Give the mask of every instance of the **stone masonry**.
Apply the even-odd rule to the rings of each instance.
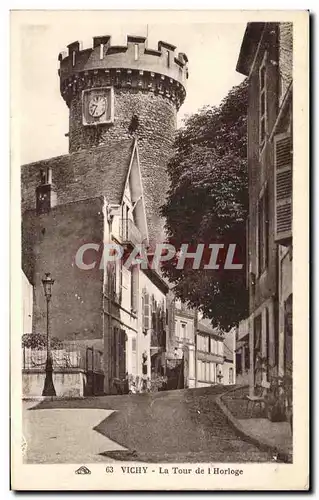
[[[109,145],[120,140],[136,137],[138,141],[139,153],[150,238],[151,242],[161,241],[164,237],[163,228],[164,223],[159,214],[168,188],[167,164],[170,157],[176,125],[176,113],[185,98],[185,83],[188,75],[186,54],[175,54],[175,47],[165,42],[159,42],[157,51],[146,47],[147,40],[143,37],[127,36],[127,46],[112,46],[110,36],[93,38],[93,48],[81,50],[79,42],[74,42],[68,46],[68,55],[60,54],[60,84],[61,94],[69,108],[69,148],[70,152],[86,149],[101,145]],[[82,122],[82,94],[84,90],[111,86],[114,90],[114,123],[95,127],[84,126]],[[133,119],[135,127],[130,127]]]

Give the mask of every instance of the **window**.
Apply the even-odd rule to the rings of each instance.
[[[210,339],[208,335],[202,335],[198,334],[197,337],[197,346],[198,350],[205,352],[210,352],[209,348],[210,346]]]
[[[210,352],[210,339],[207,335],[205,338],[205,352]]]
[[[284,303],[284,369],[287,374],[292,374],[292,363],[293,359],[292,357],[293,351],[292,353],[293,345],[293,326],[292,322],[293,306],[293,296],[291,293]]]
[[[250,366],[250,354],[249,345],[247,344],[244,348],[244,366],[245,370],[249,370]]]
[[[134,60],[138,60],[139,54],[139,46],[140,45],[136,44],[134,46]]]
[[[217,354],[217,343],[215,339],[211,338],[211,353],[216,354]]]
[[[216,381],[216,367],[215,363],[210,363],[210,378],[211,382],[215,383]]]
[[[267,362],[266,369],[267,379],[269,382],[270,372],[270,340],[269,321],[269,311],[267,306],[265,311],[266,317],[266,356]]]
[[[102,60],[104,55],[104,44],[101,43],[100,46],[100,60]]]
[[[113,291],[114,295],[114,299],[116,302],[121,303],[122,299],[122,282],[123,284],[122,275],[123,270],[122,265],[122,260],[118,260],[114,262],[115,271],[114,269],[114,289]]]
[[[116,327],[113,328],[112,355],[112,377],[117,378],[124,378],[126,371],[126,341],[127,339],[125,331]]]
[[[166,59],[167,67],[170,67],[170,53],[168,49],[166,52]]]
[[[134,351],[135,353],[136,349],[136,338],[132,338],[132,351]]]
[[[186,340],[187,338],[187,324],[185,323],[181,323],[181,336],[183,340]]]
[[[137,373],[137,364],[136,347],[136,338],[132,338],[132,373],[135,374]]]
[[[268,239],[269,215],[268,190],[266,187],[263,194],[260,198],[258,204],[258,274],[261,275],[268,265],[268,248],[269,244]]]
[[[151,326],[151,312],[150,297],[146,290],[144,293],[144,305],[143,324],[143,333],[147,334]]]
[[[45,184],[51,184],[52,182],[52,169],[49,167],[45,168],[40,170],[40,184],[44,185]]]
[[[179,323],[176,319],[175,321],[175,336],[178,337],[179,337]]]
[[[206,381],[210,381],[210,363],[208,362],[206,362],[205,373],[205,379]]]
[[[242,348],[241,351],[237,351],[236,354],[236,375],[241,375],[242,373],[242,363],[243,349],[245,348]]]
[[[259,70],[259,129],[260,147],[262,148],[265,142],[267,133],[267,80],[266,65],[266,61],[267,53],[265,52],[264,58]]]
[[[130,270],[129,270],[124,266],[120,264],[121,272],[121,281],[122,279],[121,286],[120,294],[121,296],[121,302],[123,306],[126,310],[131,310],[132,306],[132,274]]]
[[[234,383],[233,378],[233,368],[229,368],[229,384],[232,385]]]
[[[261,369],[262,371],[261,362],[261,344],[262,322],[262,318],[260,313],[258,316],[254,318],[254,384],[258,383],[260,384],[262,380],[261,379]]]
[[[138,312],[137,311],[137,305],[136,298],[137,292],[136,294],[137,284],[136,282],[137,278],[137,271],[136,267],[132,266],[130,273],[131,274],[130,279],[130,291],[131,311],[134,313]]]
[[[292,137],[289,131],[274,136],[275,179],[275,238],[276,242],[286,246],[291,243],[292,233],[292,203],[293,194],[292,190],[293,186],[293,173],[292,169],[293,165],[293,150]]]

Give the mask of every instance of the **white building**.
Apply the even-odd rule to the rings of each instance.
[[[23,324],[23,334],[32,333],[32,324],[33,302],[33,288],[23,271],[22,272],[22,302]]]
[[[210,320],[206,319],[201,319],[198,323],[197,327],[196,344],[196,387],[203,387],[217,384],[228,385],[236,384],[235,352],[236,344],[236,331],[233,329],[226,333],[218,329],[211,326]]]

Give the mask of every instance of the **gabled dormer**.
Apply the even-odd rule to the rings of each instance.
[[[135,140],[133,147],[130,163],[124,187],[120,210],[119,233],[119,237],[122,244],[126,244],[134,246],[143,243],[146,247],[148,244],[148,231],[145,207],[142,180],[139,161],[137,141]]]

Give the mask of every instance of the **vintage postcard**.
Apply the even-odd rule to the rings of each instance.
[[[11,11],[11,171],[12,185],[11,350],[12,490],[309,490],[308,435],[308,155],[309,13],[305,11],[47,11]]]

